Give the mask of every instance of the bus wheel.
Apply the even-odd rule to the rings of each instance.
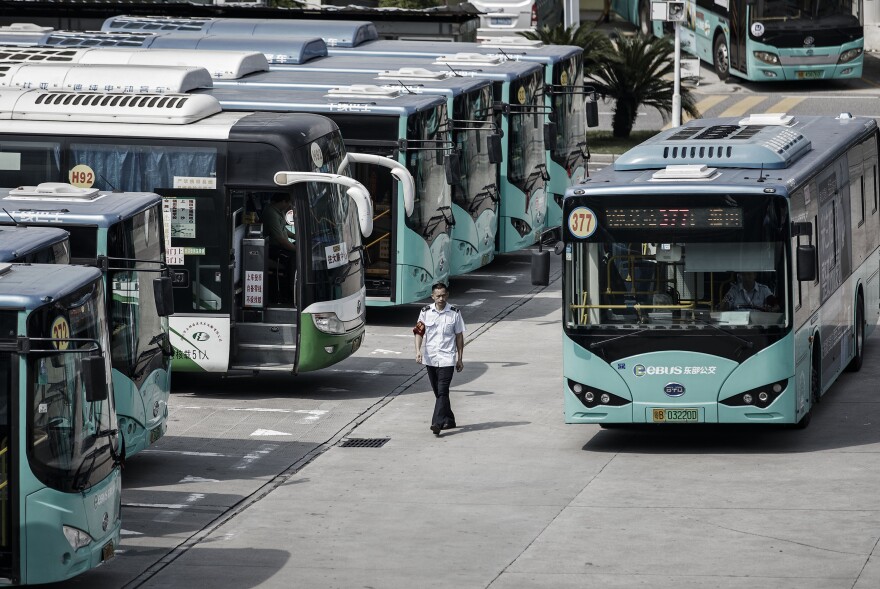
[[[857,300],[855,331],[854,340],[854,356],[848,365],[847,370],[851,372],[858,372],[862,366],[863,360],[864,334],[865,328],[864,311],[864,307],[862,295],[860,293]]]
[[[727,81],[730,73],[729,49],[724,34],[718,34],[715,39],[713,51],[713,66],[720,81]]]
[[[649,36],[653,36],[653,21],[651,20],[650,9],[650,4],[649,0],[640,0],[638,7],[639,30],[642,35]]]

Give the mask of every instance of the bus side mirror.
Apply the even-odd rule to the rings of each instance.
[[[547,122],[544,126],[544,142],[546,150],[555,150],[557,146],[557,132],[558,128],[556,122]]]
[[[533,251],[531,261],[531,284],[538,286],[549,286],[550,256],[550,250],[543,251]]]
[[[454,152],[450,154],[447,154],[444,159],[444,166],[446,178],[446,183],[451,186],[457,185],[461,183],[461,170],[460,161],[457,153]]]
[[[565,250],[565,243],[562,241],[557,241],[554,245],[554,253],[558,256],[563,254]]]
[[[172,278],[164,276],[153,279],[153,283],[154,297],[157,313],[161,317],[168,317],[174,313],[173,289]]]
[[[591,94],[586,101],[586,109],[587,127],[591,128],[599,126],[598,100],[596,94]]]
[[[83,357],[81,361],[82,378],[86,402],[95,402],[107,400],[108,396],[107,376],[105,360],[102,355]]]
[[[816,250],[814,245],[797,245],[796,261],[797,273],[797,280],[802,282],[809,281],[814,281],[816,278]]]
[[[487,143],[488,157],[491,164],[500,164],[503,160],[502,141],[502,137],[500,133],[495,133],[487,135]]]

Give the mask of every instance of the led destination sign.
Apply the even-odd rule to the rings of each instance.
[[[742,208],[720,207],[693,207],[685,208],[607,208],[606,213],[606,224],[608,228],[627,229],[703,229],[726,228],[742,228]]]

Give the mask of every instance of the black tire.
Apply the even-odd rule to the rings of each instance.
[[[858,372],[862,366],[863,362],[864,335],[865,331],[864,306],[862,295],[860,293],[857,299],[856,317],[854,340],[855,354],[846,369],[850,372]]]
[[[653,36],[653,21],[651,20],[650,9],[650,4],[649,0],[639,0],[638,9],[639,32],[646,36]]]
[[[726,82],[730,75],[730,56],[728,44],[723,33],[716,36],[713,46],[713,65],[719,80]]]

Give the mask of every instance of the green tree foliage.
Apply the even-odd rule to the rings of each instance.
[[[615,100],[612,128],[614,137],[627,137],[631,132],[635,122],[639,106],[644,105],[658,109],[665,120],[669,119],[672,111],[673,75],[674,70],[673,43],[669,37],[659,38],[640,35],[625,37],[618,34],[614,47],[614,58],[604,62],[592,76],[598,92]],[[682,111],[694,117],[701,116],[696,108],[693,96],[685,86],[680,89]]]
[[[598,70],[599,66],[611,58],[614,52],[614,48],[607,35],[596,28],[595,23],[583,23],[577,27],[566,28],[561,24],[551,28],[546,26],[542,27],[536,31],[527,31],[518,33],[530,40],[539,40],[546,44],[561,45],[571,45],[580,47],[584,49],[583,64],[584,75],[589,76]]]

